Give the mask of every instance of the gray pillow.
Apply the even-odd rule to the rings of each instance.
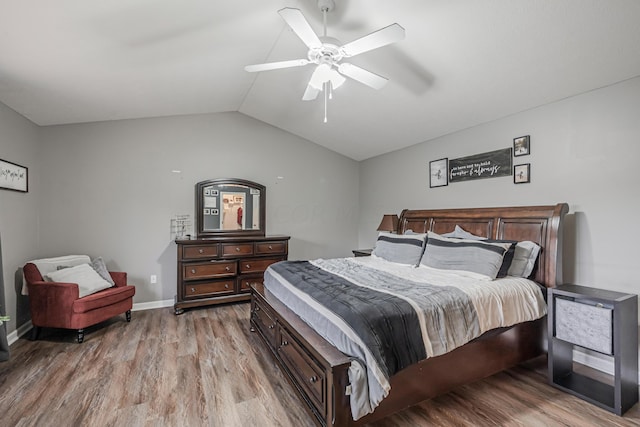
[[[504,256],[512,243],[490,242],[479,240],[474,240],[444,237],[429,231],[424,254],[421,259],[420,263],[429,267],[446,270],[458,270],[474,272],[495,279],[502,265]]]
[[[111,284],[111,286],[115,286],[115,283],[109,273],[105,263],[102,257],[98,257],[91,262],[91,267],[105,280]]]
[[[508,275],[518,277],[529,278],[532,273],[538,256],[540,251],[540,246],[531,241],[522,241],[517,243],[512,261],[508,271]]]
[[[458,238],[472,240],[482,240],[487,239],[484,237],[475,235],[466,231],[458,225],[456,225],[454,231],[452,232],[446,233],[441,235],[441,236],[454,238]]]
[[[417,266],[421,258],[426,237],[426,234],[415,234],[401,235],[382,232],[379,235],[372,254],[388,261],[393,262]]]

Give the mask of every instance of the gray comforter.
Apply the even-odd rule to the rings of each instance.
[[[341,259],[308,261],[290,261],[274,264],[265,272],[265,288],[289,307],[322,336],[344,353],[354,357],[350,374],[352,389],[352,415],[357,419],[371,412],[388,393],[390,376],[425,358],[445,353],[477,337],[482,333],[474,305],[467,294],[455,287],[410,281],[405,278],[363,265],[348,258]]]

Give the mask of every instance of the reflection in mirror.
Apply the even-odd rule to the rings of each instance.
[[[198,220],[198,236],[205,237],[209,235],[221,235],[264,234],[265,187],[259,184],[244,180],[228,179],[204,181],[196,185],[196,216]]]

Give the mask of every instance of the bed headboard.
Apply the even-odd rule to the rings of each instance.
[[[453,231],[456,225],[473,234],[494,239],[502,239],[523,241],[528,240],[535,242],[542,247],[533,276],[534,280],[547,287],[554,287],[562,282],[562,228],[564,216],[569,210],[567,203],[560,203],[555,205],[544,206],[445,209],[433,210],[404,210],[401,214],[397,233],[403,233],[407,230],[412,230],[419,233],[429,231],[441,234]]]

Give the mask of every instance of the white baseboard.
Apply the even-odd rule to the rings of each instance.
[[[163,300],[150,302],[141,303],[137,303],[133,304],[132,311],[140,311],[152,309],[170,307],[174,305],[174,299],[167,300]]]
[[[171,307],[174,303],[174,298],[169,300],[163,300],[151,302],[133,304],[132,311],[140,311],[159,308]],[[8,343],[10,346],[18,340],[22,336],[29,332],[32,328],[32,322],[29,320],[24,324],[20,326],[14,331],[7,335]]]
[[[30,320],[24,324],[19,327],[14,331],[10,333],[7,336],[9,346],[10,345],[11,345],[17,341],[21,336],[25,335],[28,331],[32,329],[32,324]]]
[[[573,354],[573,360],[576,362],[610,375],[614,375],[614,365],[613,358],[598,354],[599,353],[589,352],[580,348],[574,347]]]

